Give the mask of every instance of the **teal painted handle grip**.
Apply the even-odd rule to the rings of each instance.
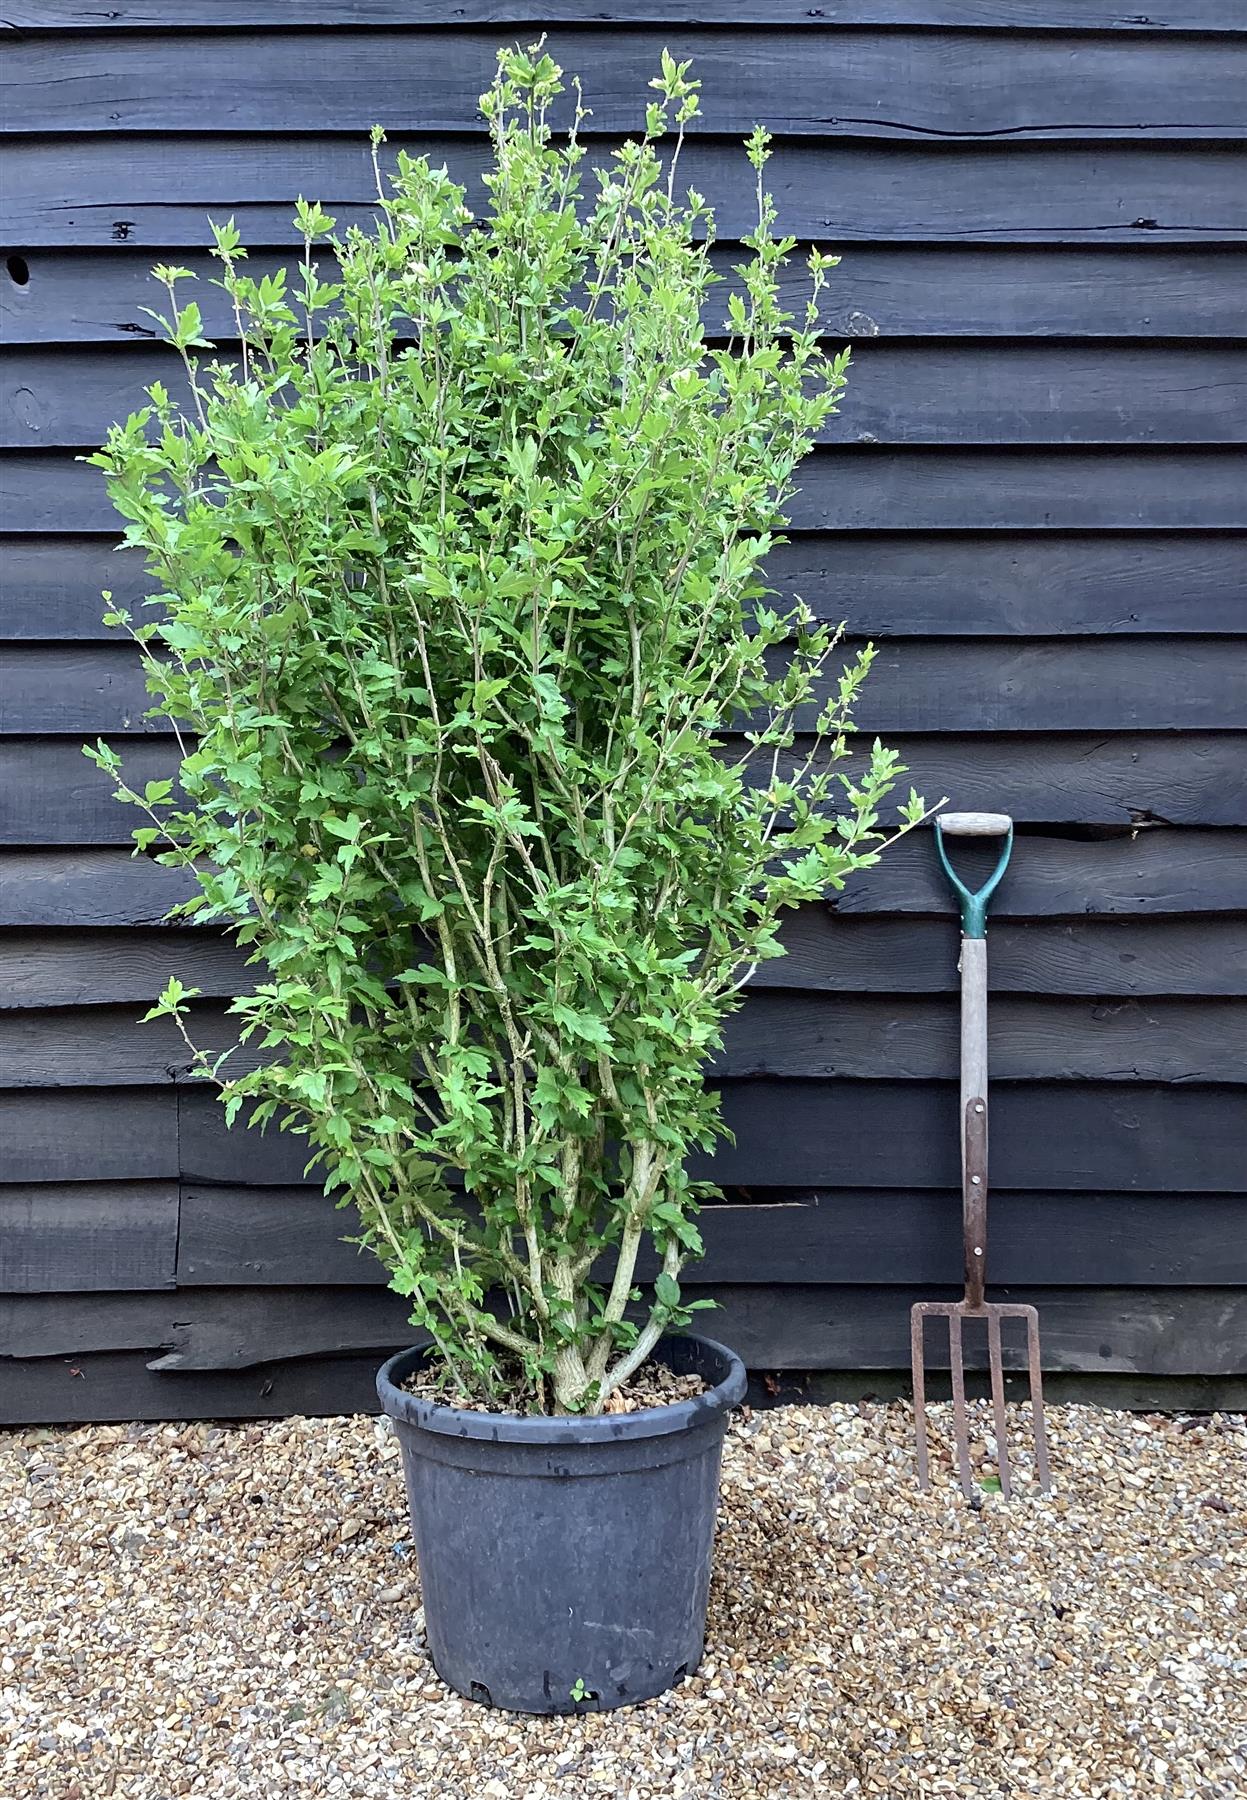
[[[946,875],[960,900],[963,936],[982,940],[986,935],[986,917],[988,904],[1009,863],[1013,844],[1013,825],[1010,819],[1003,834],[1003,845],[996,867],[985,883],[976,891],[969,890],[952,867],[945,848],[943,826],[937,815],[934,830],[937,853]],[[982,830],[975,830],[966,835],[987,835]]]

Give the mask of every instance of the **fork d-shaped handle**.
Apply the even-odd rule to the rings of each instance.
[[[950,883],[960,899],[963,935],[967,938],[978,939],[985,937],[987,906],[1006,870],[1013,846],[1013,823],[1008,815],[995,813],[967,813],[938,814],[935,821],[935,844],[940,861]],[[971,891],[960,878],[953,867],[945,847],[946,837],[999,837],[1003,839],[1000,855],[993,872],[979,889]]]

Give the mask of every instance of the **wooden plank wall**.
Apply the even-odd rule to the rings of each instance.
[[[404,1309],[338,1234],[346,1222],[305,1186],[292,1142],[227,1135],[212,1100],[187,1082],[180,1043],[135,1019],[172,970],[201,986],[207,1038],[247,973],[215,935],[161,927],[179,880],[126,853],[130,819],[78,751],[84,735],[106,734],[139,777],[167,770],[173,746],[148,726],[133,657],[100,627],[100,587],[137,599],[143,573],[121,556],[100,481],[74,461],[172,360],[151,342],[149,265],[168,254],[207,274],[206,216],[235,214],[261,268],[291,253],[291,201],[303,191],[347,222],[368,208],[367,129],[375,119],[474,182],[484,160],[476,103],[498,43],[549,26],[551,51],[582,75],[602,139],[631,126],[663,44],[696,60],[707,120],[687,150],[687,174],[715,203],[727,239],[748,223],[741,136],[758,118],[773,129],[781,228],[845,255],[824,309],[828,340],[855,345],[850,396],[808,471],[775,577],[881,648],[860,721],[902,746],[925,793],[1015,814],[1019,847],[993,926],[994,1275],[1040,1301],[1050,1367],[1160,1382],[1247,1375],[1247,1023],[1244,529],[1247,11],[1235,0],[1198,0],[1139,18],[1080,0],[470,0],[117,0],[110,8],[35,0],[5,8],[8,160],[0,285],[0,483],[5,497],[0,662],[0,1419],[247,1413],[367,1405],[377,1352],[405,1339]],[[954,927],[927,841],[913,841],[839,903],[793,920],[790,960],[766,968],[717,1070],[737,1140],[713,1165],[730,1198],[707,1217],[704,1283],[724,1304],[717,1328],[760,1368],[890,1371],[904,1364],[908,1302],[957,1279]],[[207,326],[228,351],[229,320],[206,287]]]

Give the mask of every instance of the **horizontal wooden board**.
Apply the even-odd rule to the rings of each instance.
[[[175,1377],[148,1370],[146,1352],[112,1352],[73,1358],[45,1358],[8,1362],[0,1389],[0,1425],[68,1424],[112,1420],[221,1420],[378,1413],[375,1383],[378,1358],[369,1355],[311,1358],[265,1364],[248,1370],[187,1372]],[[1247,1406],[1247,1378],[1087,1373],[1066,1374],[1049,1371],[1044,1387],[1048,1404],[1094,1404],[1139,1411],[1243,1411]],[[749,1401],[755,1407],[906,1396],[909,1390],[908,1372],[879,1370],[799,1371],[780,1383],[764,1364],[750,1376]],[[928,1390],[935,1395],[940,1376],[934,1375]],[[397,1527],[401,1498],[395,1501]]]
[[[119,549],[111,539],[98,537],[13,537],[5,541],[6,590],[4,607],[0,611],[0,641],[117,641],[117,633],[102,623],[108,604],[101,596],[105,589],[114,595],[114,603],[143,618],[142,603],[154,585],[146,574],[140,552]]]
[[[1022,923],[992,919],[988,978],[991,991],[1000,993],[1126,995],[1247,994],[1247,935],[1237,920],[1089,920]],[[752,986],[844,992],[950,992],[956,990],[958,939],[950,927],[952,913],[943,918],[871,919],[821,906],[806,906],[789,918],[781,932],[789,955],[759,965]],[[20,978],[8,991],[22,992]],[[0,942],[0,970],[5,966]]]
[[[997,1297],[1039,1304],[1044,1369],[1085,1372],[1134,1371],[1173,1374],[1240,1374],[1247,1366],[1247,1295],[1237,1289],[1046,1289],[1019,1287],[997,1290]],[[721,1307],[713,1325],[751,1367],[903,1367],[908,1358],[909,1306],[913,1299],[942,1297],[908,1289],[785,1287],[781,1294],[763,1287],[710,1288]],[[987,1348],[971,1330],[966,1336],[966,1366],[983,1367]],[[1019,1367],[1021,1344],[1006,1326],[1006,1366]],[[947,1346],[940,1352],[937,1329],[930,1329],[930,1365],[947,1366]],[[942,1298],[957,1298],[955,1291],[944,1289]]]
[[[926,535],[900,530],[866,534],[798,534],[771,554],[767,575],[782,596],[800,594],[821,617],[875,638],[969,636],[1032,637],[1240,632],[1246,615],[1241,579],[1247,541],[1233,534],[1144,532],[1113,534],[1037,532],[1028,534]],[[26,610],[19,598],[14,609],[18,626]]]
[[[1247,1010],[1233,1003],[1162,999],[1095,1001],[1009,997],[994,1002],[988,1026],[992,1081],[1247,1082]],[[950,999],[923,996],[851,997],[758,990],[728,1023],[723,1051],[713,1064],[712,1078],[763,1076],[835,1079],[952,1080],[958,1071],[958,1011]],[[45,1064],[53,1076],[63,1064],[53,1050]]]
[[[859,241],[1061,243],[1067,244],[1244,242],[1247,238],[1247,202],[1242,159],[1235,145],[989,143],[981,145],[780,141],[768,169],[781,232],[832,247]],[[8,153],[7,241],[23,249],[131,244],[147,262],[152,248],[207,247],[209,217],[235,217],[245,242],[274,246],[296,242],[292,205],[299,192],[320,200],[342,228],[371,218],[375,192],[366,131],[357,136],[155,136],[15,140]],[[680,179],[701,192],[715,212],[719,238],[734,241],[753,228],[752,185],[740,145],[701,140],[685,146]],[[488,153],[480,139],[393,136],[386,157],[405,147],[446,165],[479,207]]]
[[[175,1286],[180,1194],[176,1182],[84,1182],[67,1185],[0,1185],[0,1293],[39,1293],[170,1289]]]
[[[1049,1081],[1247,1083],[1247,1010],[1233,1002],[1160,998],[1128,1000],[1043,999],[1029,996],[1002,998],[993,1007],[989,1034],[994,1081]],[[724,1049],[709,1065],[712,1080],[762,1076],[831,1080],[950,1080],[957,1074],[957,1008],[947,996],[850,996],[758,989],[727,1025]],[[139,1007],[134,1004],[0,1011],[0,1089],[151,1085],[189,1079],[189,1053],[171,1020],[139,1022]],[[237,1024],[217,1003],[199,1002],[188,1025],[196,1046],[212,1056],[237,1044]],[[231,1055],[227,1070],[239,1074],[270,1058],[246,1043]]]
[[[141,1007],[134,1005],[73,1007],[44,1011],[22,1009],[0,1013],[0,1090],[117,1087],[151,1088],[189,1078],[190,1054],[175,1026],[167,1018],[141,1023]],[[197,1006],[193,1027],[196,1042],[207,1054],[216,1054],[237,1044],[237,1025],[218,1004]],[[250,1045],[243,1045],[230,1060],[230,1069],[241,1072],[264,1060]]]
[[[820,616],[878,640],[895,637],[1212,635],[1242,634],[1247,625],[1242,573],[1247,543],[1241,535],[1206,532],[928,534],[894,531],[869,534],[797,534],[768,558],[769,577],[784,600],[798,593]],[[136,615],[151,584],[135,551],[118,552],[107,538],[14,537],[5,544],[6,592],[0,615],[0,641],[118,641],[102,621],[104,588]]]
[[[1247,442],[1247,346],[1087,345],[897,344],[880,339],[858,344],[846,397],[820,434],[827,443],[1064,445],[1229,444]],[[123,346],[104,348],[22,348],[0,353],[0,448],[90,447],[103,440],[110,425],[147,405],[146,386],[159,379],[189,409],[189,387],[175,356],[165,345]],[[223,347],[220,360],[236,365],[236,358]]]
[[[1247,528],[1247,493],[1241,453],[1232,450],[1016,449],[893,448],[856,446],[817,449],[800,469],[800,488],[787,508],[791,524],[797,529],[835,531],[925,530],[1166,529]]]
[[[133,857],[127,850],[111,849],[37,851],[0,850],[0,927],[57,925],[74,927],[155,925],[163,922],[170,908],[190,896],[195,883],[180,870],[163,868],[146,857]]]
[[[932,803],[946,796],[958,807],[1007,809],[1021,823],[1115,825],[1157,820],[1177,825],[1247,825],[1247,775],[1240,734],[1206,732],[1171,736],[1150,734],[941,737],[889,735],[913,783]],[[135,824],[134,810],[119,803],[109,782],[82,753],[77,739],[0,739],[0,846],[87,846],[128,843]],[[123,776],[141,789],[148,780],[170,777],[177,764],[176,748],[169,739],[119,739]]]
[[[1209,640],[1111,638],[1075,642],[895,641],[878,647],[871,673],[854,711],[857,729],[872,733],[1115,730],[1155,731],[1247,728],[1247,630],[1235,646]],[[137,648],[117,633],[112,643],[66,646],[0,645],[0,734],[39,736],[158,735],[169,732],[167,717],[148,718],[153,705]],[[816,703],[796,717],[811,727],[840,673],[839,663],[816,688]],[[851,660],[864,646],[847,638],[843,658]]]
[[[992,919],[1090,914],[1130,917],[1239,912],[1247,874],[1247,833],[1236,831],[1189,831],[1145,825],[1124,835],[1098,838],[1023,833],[1016,838],[1013,861],[992,903]],[[852,879],[834,903],[841,914],[940,913],[946,909],[948,889],[924,834],[915,834],[892,847],[876,867]]]
[[[1243,133],[1241,97],[1247,70],[1241,39],[1033,33],[840,30],[818,36],[774,22],[745,54],[734,30],[690,25],[678,45],[702,84],[702,112],[690,122],[690,131],[746,135],[758,121],[777,135],[926,138],[1225,138]],[[493,78],[499,32],[454,21],[455,31],[338,29],[328,55],[322,35],[292,25],[281,32],[130,33],[124,64],[97,34],[20,39],[8,49],[6,128],[11,133],[227,132],[367,132],[378,119],[391,131],[463,133],[478,128],[478,96]],[[564,70],[581,75],[595,133],[637,131],[667,36],[661,29],[616,28],[605,56],[599,29],[554,27],[545,46]],[[574,112],[570,91],[550,109],[555,129],[567,129]]]
[[[1241,1147],[1247,1124],[1247,1102],[1239,1091],[1158,1086],[1119,1087],[1060,1085],[1027,1087],[1007,1085],[997,1088],[992,1104],[993,1180],[1002,1187],[1068,1190],[1239,1191],[1247,1185]],[[755,1081],[724,1084],[724,1115],[737,1139],[693,1167],[722,1184],[825,1185],[831,1163],[863,1186],[951,1186],[958,1180],[956,1093],[941,1084]]]
[[[1125,1194],[1022,1194],[993,1191],[990,1206],[989,1276],[993,1283],[1084,1286],[1247,1284],[1247,1200],[1232,1197]],[[768,1284],[807,1283],[944,1285],[957,1283],[962,1274],[960,1194],[828,1190],[773,1197],[768,1204],[714,1204],[703,1207],[698,1223],[707,1253],[685,1277],[700,1283]],[[387,1280],[378,1258],[344,1239],[360,1228],[353,1208],[339,1210],[315,1188],[199,1187],[183,1190],[178,1256],[179,1286],[378,1286]],[[658,1268],[652,1250],[645,1252],[639,1278],[650,1281]]]
[[[54,1181],[176,1180],[180,1172],[177,1097],[171,1085],[161,1090],[85,1090],[0,1092],[0,1164],[7,1182],[18,1184]]]
[[[1018,923],[1002,917],[992,922],[989,979],[992,992],[1043,995],[1150,996],[1247,996],[1247,937],[1237,919],[1081,920]],[[75,925],[71,930],[7,931],[0,935],[0,1003],[6,1010],[118,1004],[148,1005],[172,973],[210,999],[251,991],[264,967],[247,967],[246,955],[215,930],[99,929]],[[789,916],[781,932],[789,954],[758,966],[752,987],[832,993],[950,993],[956,990],[958,937],[953,910],[941,918],[868,918],[812,904]]]
[[[332,1415],[379,1411],[375,1385],[378,1357],[368,1354],[265,1364],[249,1370],[181,1375],[175,1378],[148,1370],[146,1351],[6,1362],[0,1386],[0,1425],[148,1419],[205,1419],[283,1417],[293,1414]]]
[[[160,1369],[240,1368],[286,1357],[369,1350],[380,1353],[410,1341],[416,1335],[409,1325],[410,1302],[386,1290],[180,1289],[171,1298],[150,1294],[102,1293],[78,1295],[0,1296],[0,1357],[76,1355],[96,1351],[147,1349]],[[267,1315],[269,1354],[260,1348],[258,1334],[262,1312]]]
[[[210,997],[228,997],[249,990],[261,973],[246,966],[246,954],[215,929],[110,930],[76,926],[69,930],[0,933],[0,1008],[13,1010],[29,1007],[79,1007],[124,1002],[148,1004],[172,973]]]
[[[1247,486],[1241,478],[1242,455],[1232,449],[986,449],[857,447],[820,447],[802,465],[800,487],[787,509],[791,525],[801,531],[923,531],[1218,530],[1247,530]],[[0,529],[23,535],[56,533],[116,535],[117,521],[99,472],[62,452],[11,451],[0,457]]]
[[[1019,833],[1010,869],[993,902],[993,919],[1042,919],[1099,914],[1111,919],[1174,919],[1182,915],[1237,914],[1247,883],[1247,833],[1232,830],[1206,831],[1146,827],[1124,835],[1089,840]],[[0,927],[80,927],[157,926],[169,908],[194,891],[190,877],[119,848],[0,850]],[[948,914],[949,896],[925,833],[895,844],[877,867],[852,878],[834,902],[838,916]]]
[[[1115,7],[1076,0],[825,0],[813,7],[805,0],[457,0],[450,21],[443,0],[122,0],[104,10],[80,0],[10,0],[1,26],[26,31],[88,30],[102,32],[191,27],[308,26],[526,24],[578,23],[631,24],[802,25],[813,33],[826,26],[860,25],[1021,28],[1156,33],[1247,30],[1236,0],[1189,0],[1160,14],[1128,14]]]
[[[813,7],[805,0],[457,0],[449,20],[443,0],[122,0],[104,10],[80,0],[10,0],[0,29],[102,32],[191,27],[310,26],[526,24],[629,24],[802,25],[813,34],[826,26],[895,25],[1163,33],[1186,31],[1236,32],[1247,29],[1235,0],[1190,0],[1163,13],[1129,14],[1110,6],[1066,0],[825,0]]]
[[[1245,330],[1241,297],[1247,277],[1247,253],[1224,246],[1125,247],[857,245],[850,249],[821,295],[819,317],[824,333],[836,339],[944,338],[1241,339]],[[162,310],[165,293],[150,275],[150,260],[123,245],[85,251],[46,249],[21,254],[10,269],[0,268],[0,336],[7,345],[109,344],[152,338],[158,329],[143,308]],[[220,266],[208,253],[194,249],[178,256],[199,280],[194,292],[209,339],[225,341],[235,330],[230,299],[213,283]],[[724,245],[710,254],[721,283],[712,288],[704,315],[708,329],[722,322],[729,293],[742,285],[732,269],[739,252]],[[803,307],[808,293],[807,244],[796,248],[781,279],[782,300],[789,309]],[[293,264],[291,252],[251,247],[247,272],[256,279]],[[321,257],[322,274],[332,276],[332,257]]]
[[[993,1181],[1003,1188],[1050,1191],[1247,1192],[1247,1166],[1240,1150],[1247,1124],[1247,1103],[1240,1090],[1149,1085],[1005,1085],[992,1102]],[[956,1090],[948,1083],[754,1080],[723,1083],[724,1117],[737,1139],[693,1163],[697,1175],[727,1186],[805,1187],[849,1178],[860,1187],[950,1188],[959,1182]],[[306,1180],[307,1145],[289,1133],[226,1129],[220,1102],[202,1089],[182,1087],[177,1092],[183,1176],[190,1183],[290,1185]],[[62,1117],[72,1113],[73,1095],[69,1092],[29,1097],[63,1109]],[[115,1097],[119,1117],[129,1110],[130,1093],[119,1089]],[[45,1176],[23,1175],[21,1179],[75,1179],[59,1169]]]
[[[378,1356],[412,1341],[407,1302],[382,1289],[180,1289],[175,1297],[140,1295],[23,1296],[0,1299],[0,1357],[60,1357],[136,1348],[153,1353],[148,1366],[163,1372],[245,1368],[300,1355],[332,1355],[369,1349]],[[1040,1303],[1044,1368],[1087,1371],[1136,1371],[1167,1374],[1237,1374],[1247,1369],[1247,1293],[1238,1288],[1045,1289],[1031,1286],[999,1289],[1000,1297]],[[829,1286],[743,1287],[715,1284],[695,1291],[718,1302],[713,1328],[755,1368],[897,1368],[907,1360],[910,1303],[923,1292],[903,1287],[837,1289]],[[976,1366],[986,1353],[970,1333],[966,1358]],[[942,1360],[932,1331],[932,1365]]]

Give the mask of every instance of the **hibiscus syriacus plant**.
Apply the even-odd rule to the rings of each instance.
[[[562,74],[541,49],[504,54],[483,105],[494,149],[479,218],[446,170],[401,153],[388,177],[376,132],[377,222],[340,233],[319,206],[299,202],[303,257],[291,271],[252,280],[234,224],[214,228],[237,349],[214,359],[183,269],[158,269],[170,300],[159,321],[184,365],[180,399],[156,383],[144,410],[112,430],[96,462],[158,586],[150,622],[109,614],[141,644],[156,712],[174,723],[184,750],[177,776],[135,790],[108,745],[89,752],[147,817],[137,847],[195,871],[197,892],[180,910],[248,945],[262,979],[233,1005],[248,1066],[195,1052],[195,1069],[220,1085],[227,1113],[294,1131],[429,1336],[454,1393],[523,1410],[596,1413],[668,1329],[689,1322],[682,1272],[701,1250],[688,1158],[724,1131],[705,1073],[754,968],[777,954],[784,909],[821,898],[880,854],[896,755],[850,738],[850,713],[871,656],[847,657],[803,602],[781,603],[762,573],[799,466],[837,402],[849,357],[824,354],[816,323],[830,258],[811,255],[809,303],[796,318],[781,305],[780,275],[793,243],[775,236],[763,131],[746,144],[758,218],[721,315],[715,315],[709,208],[679,185],[680,148],[699,96],[688,67],[665,57],[643,128],[586,180],[578,88],[571,133],[550,126]],[[194,1033],[194,991],[173,980],[154,1009]],[[896,828],[922,816],[911,794]]]

